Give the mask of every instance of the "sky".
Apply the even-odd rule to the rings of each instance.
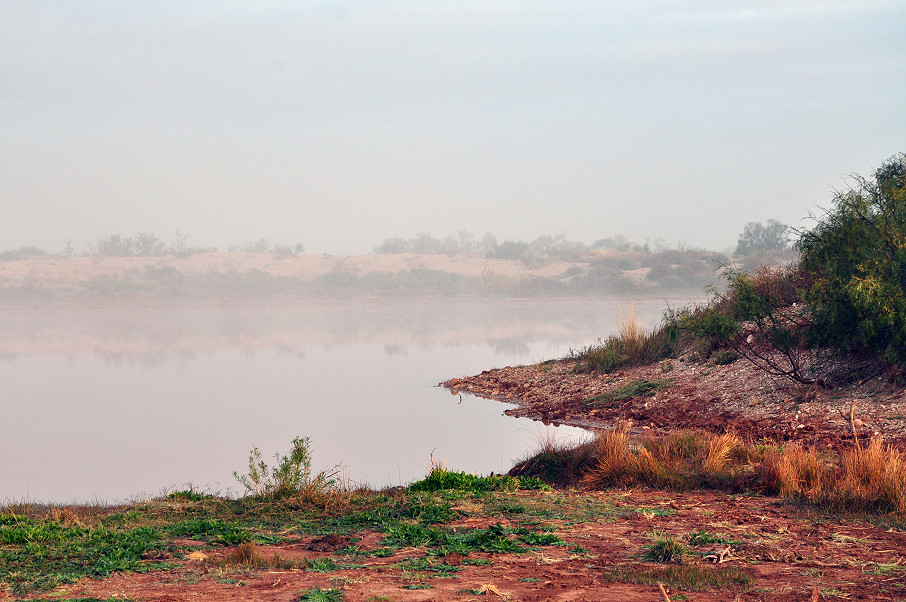
[[[367,254],[385,238],[429,232],[439,237],[462,230],[512,240],[558,233],[585,243],[621,233],[632,240],[731,249],[746,223],[774,218],[799,228],[810,226],[809,213],[820,213],[854,173],[866,175],[906,146],[906,4],[900,0],[656,1],[466,0],[285,1],[0,0],[0,251],[30,244],[58,253],[69,240],[79,253],[100,236],[153,232],[166,241],[183,232],[191,245],[221,247],[261,238],[282,244],[302,243],[310,253]]]

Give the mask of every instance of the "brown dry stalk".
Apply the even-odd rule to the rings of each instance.
[[[659,588],[665,602],[671,602],[671,600],[662,582],[657,582]]]
[[[856,404],[857,400],[853,398],[851,405],[849,415],[849,419],[852,433],[856,450],[861,453],[861,447],[858,439],[857,434],[856,428],[854,422],[855,418],[854,415],[854,411]],[[845,419],[843,412],[838,409],[838,413]]]

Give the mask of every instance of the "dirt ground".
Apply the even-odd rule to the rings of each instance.
[[[726,365],[675,359],[656,364],[627,369],[608,374],[575,373],[575,361],[567,360],[553,363],[488,370],[476,376],[451,379],[440,384],[455,394],[463,392],[515,404],[506,414],[538,419],[548,423],[560,423],[596,428],[609,428],[618,420],[632,420],[636,431],[671,431],[687,428],[701,429],[719,433],[731,429],[744,437],[782,441],[797,439],[822,447],[838,448],[852,443],[852,423],[860,438],[882,437],[888,443],[906,442],[906,390],[879,379],[844,388],[826,389],[795,384],[790,381],[770,377],[742,358]],[[613,403],[585,403],[591,399],[626,384],[641,380],[666,381],[666,386],[650,397],[639,397]],[[851,408],[854,420],[850,421]]]
[[[321,574],[300,569],[241,571],[217,564],[232,549],[201,547],[179,560],[180,568],[162,572],[116,574],[104,580],[87,579],[54,591],[51,597],[128,598],[138,600],[238,600],[283,601],[298,600],[301,593],[312,588],[342,588],[346,600],[593,600],[650,601],[663,600],[656,572],[648,584],[626,583],[614,574],[642,574],[653,571],[699,569],[707,573],[726,572],[751,576],[750,585],[702,591],[668,586],[670,600],[728,601],[733,600],[906,600],[906,534],[864,522],[824,518],[769,497],[692,492],[680,494],[644,491],[569,494],[565,504],[582,504],[595,497],[624,510],[616,519],[550,523],[569,546],[545,547],[526,554],[470,554],[469,561],[484,557],[492,564],[475,566],[452,554],[444,560],[461,571],[435,576],[403,570],[396,565],[408,558],[424,557],[424,549],[400,550],[393,558],[347,558],[361,566]],[[658,564],[640,558],[655,533],[671,534],[681,539],[703,529],[732,543],[697,547],[680,564]],[[281,546],[261,546],[264,555],[278,553],[290,560],[330,555],[329,548],[349,546],[347,539],[317,546],[307,538],[292,540]],[[381,534],[367,533],[355,544],[362,549],[376,548]],[[487,527],[487,520],[466,518],[448,525],[460,528]],[[524,492],[513,496],[539,496],[547,494]],[[0,600],[14,599],[1,593]]]

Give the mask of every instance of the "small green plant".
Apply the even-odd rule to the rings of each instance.
[[[718,544],[734,544],[736,542],[718,536],[711,533],[706,530],[699,530],[688,535],[689,546],[700,546]]]
[[[340,567],[335,561],[328,557],[318,557],[309,559],[306,562],[305,569],[310,572],[314,572],[325,573],[334,571],[339,569]]]
[[[493,475],[485,477],[469,474],[464,472],[448,470],[442,466],[435,466],[425,478],[410,485],[408,490],[415,491],[463,490],[477,493],[493,491],[514,491],[518,489],[535,490],[549,490],[550,486],[539,479],[531,477],[513,477],[506,475]]]
[[[303,592],[298,600],[301,602],[342,602],[345,600],[345,596],[342,590],[338,588],[323,589],[319,586]]]
[[[715,365],[727,365],[734,362],[739,358],[739,354],[734,350],[720,350],[712,353],[711,360]]]
[[[172,535],[206,541],[211,543],[229,546],[243,544],[252,540],[252,533],[235,522],[224,521],[216,519],[192,518],[172,524],[167,528],[167,532]]]
[[[235,470],[233,475],[253,496],[264,498],[277,498],[298,495],[311,501],[321,501],[335,484],[335,478],[339,472],[338,468],[322,471],[315,475],[311,474],[310,438],[295,437],[292,442],[293,446],[289,455],[274,454],[279,464],[271,469],[263,460],[259,450],[256,446],[249,452],[249,473],[241,475]]]
[[[655,542],[645,547],[645,552],[643,556],[645,559],[660,563],[675,562],[688,553],[688,549],[672,537],[663,535],[659,535]]]
[[[588,405],[603,405],[609,403],[619,402],[638,397],[648,397],[653,395],[658,391],[670,386],[673,381],[672,379],[654,380],[642,380],[629,382],[605,393],[589,399],[584,402]]]

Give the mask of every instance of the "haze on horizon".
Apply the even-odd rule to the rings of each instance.
[[[153,232],[166,239],[178,230],[189,235],[191,245],[224,247],[258,237],[281,243],[303,243],[309,252],[366,253],[387,237],[429,232],[439,236],[462,230],[514,240],[556,233],[586,242],[618,234],[719,249],[732,247],[746,222],[774,218],[799,227],[808,213],[821,210],[850,173],[866,174],[903,148],[906,137],[906,3],[891,1],[747,1],[730,4],[713,0],[620,2],[330,1],[19,2],[0,0],[0,209],[0,250],[33,244],[56,253],[68,239],[79,249],[99,235]]]

